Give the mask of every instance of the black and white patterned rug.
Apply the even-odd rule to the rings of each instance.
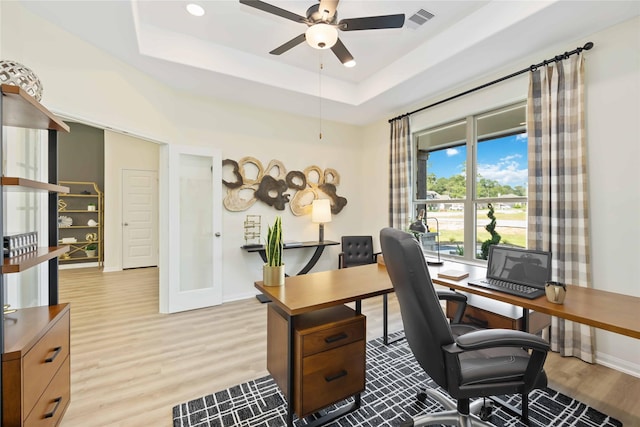
[[[421,387],[437,387],[416,362],[405,340],[385,347],[381,338],[367,343],[366,391],[362,395],[362,406],[357,410],[333,422],[330,427],[364,426],[368,427],[397,426],[404,420],[412,416],[444,410],[441,405],[429,398],[424,404],[416,400],[416,392]],[[285,399],[270,375],[178,405],[173,408],[173,427],[281,427],[286,425],[286,412]],[[532,426],[576,426],[581,427],[622,426],[621,422],[597,411],[587,405],[548,388],[543,390],[536,390],[530,394],[530,422]],[[512,427],[525,426],[516,418],[496,406],[489,422],[497,426]],[[520,396],[504,396],[505,400],[520,409]],[[330,408],[329,412],[352,401],[348,399]],[[295,426],[303,427],[309,419],[301,420],[296,419]]]

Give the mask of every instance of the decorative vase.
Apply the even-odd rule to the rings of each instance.
[[[284,264],[280,266],[270,266],[265,264],[263,267],[263,282],[265,286],[283,286],[285,278],[285,268]]]
[[[27,93],[38,101],[41,101],[43,89],[42,83],[34,72],[27,67],[15,61],[9,60],[0,60],[0,83],[13,85],[21,87]]]

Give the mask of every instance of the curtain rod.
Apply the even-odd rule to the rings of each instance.
[[[595,45],[591,42],[587,42],[583,47],[579,47],[572,51],[557,55],[553,58],[545,60],[537,64],[532,65],[529,67],[487,83],[481,85],[450,97],[410,112],[404,114],[388,120],[389,123],[425,110],[476,91],[519,75],[530,71],[532,72],[537,70],[537,68],[543,66],[566,59],[575,54],[579,54],[584,50],[589,50]]]

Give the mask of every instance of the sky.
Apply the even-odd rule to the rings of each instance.
[[[478,173],[484,178],[497,181],[501,184],[515,187],[519,185],[526,187],[528,174],[527,153],[527,134],[520,134],[478,143]],[[448,178],[456,174],[462,173],[466,157],[466,146],[460,146],[430,153],[428,164],[428,173],[435,173],[437,177],[444,177]]]

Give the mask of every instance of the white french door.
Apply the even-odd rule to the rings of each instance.
[[[160,312],[171,313],[216,305],[222,303],[221,220],[222,163],[220,151],[212,148],[187,146],[166,145],[161,148],[162,169],[160,182],[161,190],[161,256],[160,279]]]

